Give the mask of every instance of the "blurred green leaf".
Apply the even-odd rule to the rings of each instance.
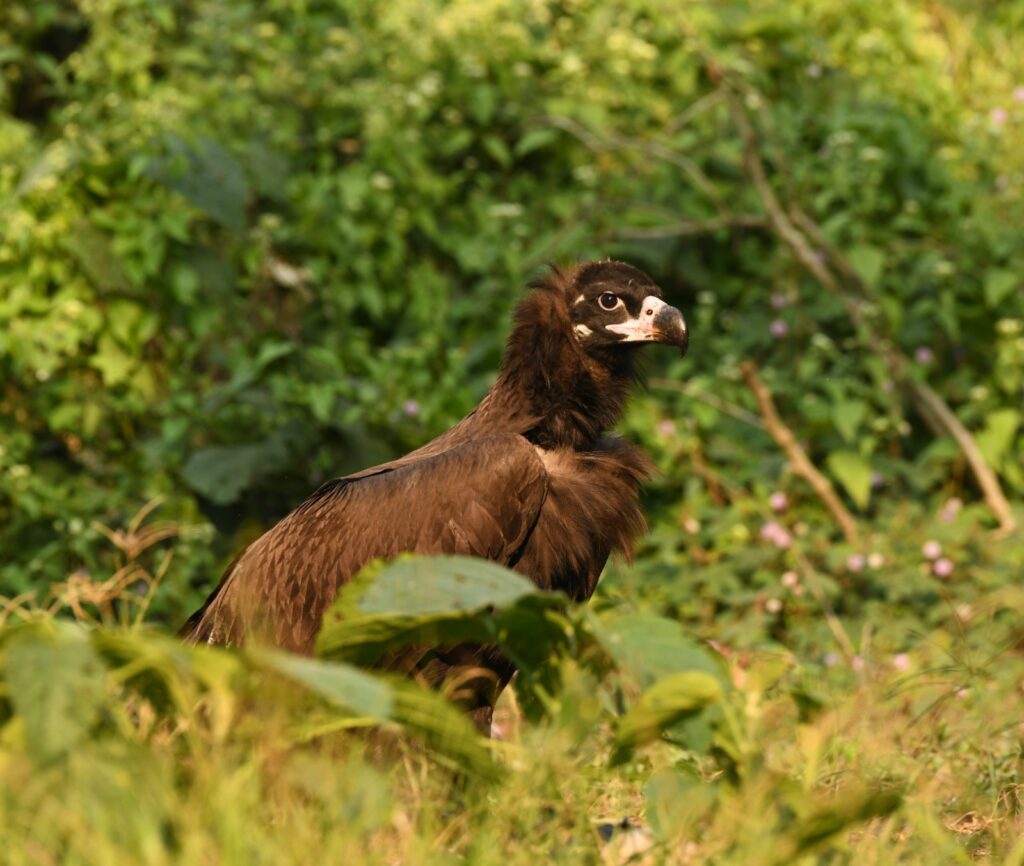
[[[721,700],[723,694],[721,686],[713,676],[699,671],[689,671],[670,675],[660,680],[643,693],[635,705],[619,720],[615,738],[615,748],[611,759],[613,764],[624,762],[635,748],[659,738],[665,729]]]
[[[2,648],[4,676],[14,709],[24,722],[24,734],[29,751],[43,762],[65,754],[84,738],[98,719],[105,690],[105,667],[90,645],[87,631],[62,621],[23,627],[11,635]]]
[[[857,453],[846,451],[835,451],[829,455],[826,462],[830,472],[841,484],[859,508],[865,508],[870,498],[871,488],[871,475],[872,471],[870,463]]]

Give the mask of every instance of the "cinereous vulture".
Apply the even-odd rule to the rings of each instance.
[[[181,629],[186,640],[237,646],[249,636],[299,653],[311,653],[322,617],[340,587],[370,561],[406,552],[465,555],[489,559],[522,573],[544,590],[560,590],[576,601],[588,599],[611,552],[630,553],[633,539],[645,528],[637,493],[651,466],[640,449],[607,432],[619,419],[636,373],[637,351],[647,343],[664,343],[686,352],[689,334],[682,314],[663,300],[661,291],[644,272],[618,261],[597,261],[566,269],[552,268],[519,304],[498,380],[477,407],[451,429],[404,457],[328,482],[238,556],[204,604]],[[460,676],[462,700],[482,730],[488,730],[494,701],[515,670],[495,648],[459,645],[435,648],[417,662],[420,675],[434,684]]]

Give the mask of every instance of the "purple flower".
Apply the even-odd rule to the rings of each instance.
[[[948,557],[942,557],[933,562],[932,569],[934,575],[940,578],[946,578],[950,576],[954,569],[954,563]]]
[[[777,513],[780,513],[786,510],[788,506],[788,500],[784,492],[776,491],[769,496],[769,504],[772,510]]]
[[[863,571],[866,565],[866,559],[864,555],[858,553],[849,556],[846,562],[847,569],[852,572],[857,573]]]
[[[773,293],[770,298],[770,304],[772,309],[779,310],[785,308],[788,304],[788,298],[782,293]]]
[[[942,552],[941,544],[935,540],[927,540],[922,547],[922,553],[925,558],[932,561],[936,560],[941,556]]]
[[[762,527],[759,534],[762,539],[770,542],[780,549],[788,549],[792,543],[792,536],[788,530],[775,521],[768,521]]]
[[[993,124],[1000,125],[1004,124],[1008,118],[1008,112],[1003,108],[999,107],[992,110],[990,114],[990,119]]]
[[[923,365],[930,365],[934,360],[934,352],[929,346],[920,346],[915,350],[914,357],[917,362]]]
[[[880,473],[876,471],[872,471],[870,478],[870,485],[872,489],[878,489],[885,485],[885,477]]]
[[[669,419],[664,419],[657,426],[657,432],[662,436],[667,438],[673,436],[676,431],[676,427],[675,422]]]
[[[780,319],[775,319],[770,324],[769,328],[771,335],[777,339],[780,339],[788,333],[789,327],[787,323]]]
[[[407,417],[414,418],[418,417],[420,413],[420,405],[415,399],[409,399],[403,405],[403,412]]]
[[[1014,101],[1024,103],[1024,86],[1017,86],[1013,91],[1013,97]]]
[[[963,505],[962,500],[957,497],[951,497],[943,506],[940,512],[939,518],[942,523],[952,523],[956,518]]]
[[[824,663],[826,667],[832,667],[836,665],[841,659],[838,653],[830,652],[825,655],[824,659]]]
[[[898,653],[892,657],[892,666],[896,671],[904,672],[910,669],[911,665],[911,661],[909,655],[905,653]]]

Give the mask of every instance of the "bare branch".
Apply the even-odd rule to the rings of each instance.
[[[851,319],[859,322],[862,317],[862,299],[870,295],[851,264],[828,241],[818,225],[797,207],[791,209],[792,219],[787,214],[767,179],[756,133],[736,94],[726,84],[723,88],[730,113],[744,144],[744,166],[776,232],[788,245],[805,269],[828,290],[841,298]],[[907,359],[891,340],[879,334],[873,342],[875,348],[884,354],[896,378],[908,391],[922,415],[950,435],[963,452],[988,505],[999,522],[999,536],[1011,534],[1018,526],[995,474],[986,463],[973,437],[939,395],[927,385],[907,376]],[[815,251],[793,222],[798,222],[820,247]],[[843,280],[839,279],[827,265],[830,259]]]
[[[712,407],[740,421],[763,430],[765,426],[760,417],[740,406],[733,404],[714,394],[702,390],[684,382],[661,378],[653,378],[648,381],[649,387],[675,391]]]
[[[666,225],[621,228],[615,231],[612,236],[617,239],[661,239],[701,235],[728,228],[765,228],[769,223],[765,218],[758,215],[739,214],[735,215],[726,215],[701,221],[684,221]]]
[[[791,430],[780,418],[769,390],[759,376],[753,362],[747,361],[740,364],[740,369],[749,388],[757,401],[767,432],[772,436],[788,458],[794,472],[804,478],[836,519],[848,543],[856,544],[860,538],[856,520],[843,504],[831,483],[813,464]]]

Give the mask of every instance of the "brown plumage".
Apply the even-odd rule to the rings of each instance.
[[[630,554],[633,539],[645,528],[638,502],[638,489],[651,467],[640,449],[604,432],[618,421],[635,376],[635,352],[646,342],[670,343],[686,352],[687,332],[681,313],[660,300],[660,291],[644,273],[628,265],[612,261],[588,263],[568,270],[553,269],[520,304],[499,379],[477,407],[450,430],[405,457],[327,483],[249,547],[230,565],[217,588],[181,631],[191,641],[237,645],[253,635],[293,651],[311,653],[322,616],[340,587],[370,560],[403,552],[459,554],[491,559],[524,574],[544,589],[561,590],[577,601],[589,598],[610,553]],[[423,677],[436,682],[471,668],[482,671],[464,695],[482,727],[488,727],[493,700],[515,670],[494,649],[461,646],[434,649],[415,660]]]

